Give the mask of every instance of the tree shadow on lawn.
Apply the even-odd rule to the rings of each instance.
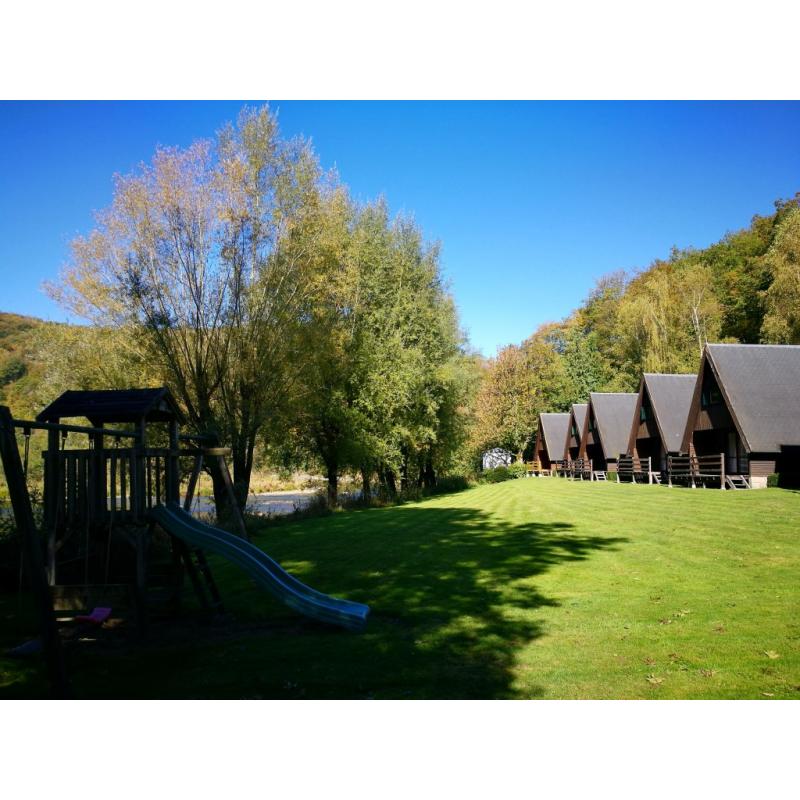
[[[315,639],[315,663],[297,676],[298,686],[305,686],[306,696],[352,696],[356,685],[361,696],[447,698],[456,697],[493,698],[514,696],[512,685],[516,652],[543,634],[542,625],[531,617],[537,608],[559,604],[544,595],[532,584],[535,577],[558,565],[586,559],[594,551],[613,548],[628,540],[617,537],[583,536],[572,533],[573,526],[565,522],[512,524],[473,508],[408,507],[337,515],[311,531],[303,528],[288,530],[277,548],[291,569],[291,556],[301,558],[298,576],[314,588],[370,604],[371,614],[366,631],[358,637],[338,633]],[[268,536],[259,541],[269,551]]]
[[[513,687],[516,653],[545,632],[535,617],[536,609],[559,604],[536,589],[535,578],[553,567],[587,559],[594,551],[615,548],[628,540],[620,537],[584,536],[572,533],[573,525],[563,522],[513,524],[474,508],[402,507],[351,512],[266,531],[254,541],[312,588],[371,605],[371,614],[364,633],[355,634],[303,619],[258,590],[233,566],[215,558],[214,569],[233,619],[203,628],[189,612],[179,615],[148,642],[109,649],[89,646],[70,657],[78,696],[137,697],[388,698],[506,698],[519,696]],[[34,691],[30,676],[20,677],[15,696]],[[527,698],[542,695],[541,687],[526,690]]]

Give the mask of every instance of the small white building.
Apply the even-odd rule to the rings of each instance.
[[[501,448],[495,448],[485,452],[482,457],[482,470],[489,470],[499,466],[509,466],[513,460],[513,456],[511,452]]]

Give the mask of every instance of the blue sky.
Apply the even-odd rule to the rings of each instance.
[[[561,318],[581,302],[599,276],[616,269],[634,270],[668,254],[672,245],[702,247],[747,224],[754,213],[770,213],[774,200],[800,191],[800,103],[409,103],[273,102],[284,133],[309,135],[325,167],[335,166],[358,199],[385,195],[393,211],[412,212],[429,238],[442,241],[443,267],[473,345],[489,356],[502,344],[521,341],[542,322]],[[196,138],[211,136],[224,122],[235,117],[243,102],[92,103],[0,103],[0,310],[66,320],[66,314],[41,293],[41,282],[55,277],[67,256],[69,239],[92,228],[92,212],[110,203],[113,173],[131,171],[159,145],[186,145]]]

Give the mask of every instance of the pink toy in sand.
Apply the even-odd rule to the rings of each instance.
[[[97,607],[88,615],[80,615],[75,617],[76,621],[90,623],[99,625],[106,621],[110,616],[112,609],[104,607]]]

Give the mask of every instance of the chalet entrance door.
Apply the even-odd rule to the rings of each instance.
[[[727,437],[726,460],[726,465],[725,469],[727,474],[739,474],[737,454],[737,435],[735,431],[729,431]]]

